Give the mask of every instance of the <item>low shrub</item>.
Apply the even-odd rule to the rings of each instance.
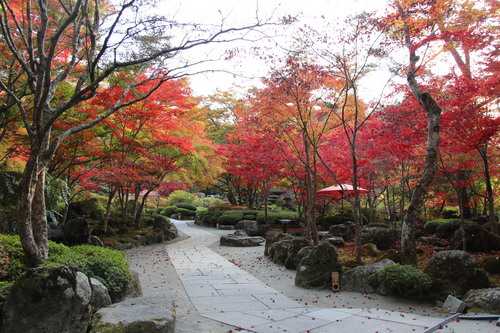
[[[193,219],[196,215],[196,209],[195,211],[188,209],[181,208],[177,208],[174,213],[175,214],[180,214],[184,217],[193,217]]]
[[[169,195],[167,199],[167,203],[170,205],[174,205],[177,203],[188,203],[192,204],[196,202],[200,198],[194,194],[181,190],[178,190],[174,191]]]
[[[13,282],[9,281],[0,281],[0,308],[2,307],[9,294],[13,284]]]
[[[460,221],[454,220],[448,220],[448,222],[443,224],[439,225],[436,230],[436,236],[440,238],[446,239],[450,239],[454,234],[456,230],[460,229]]]
[[[208,213],[213,213],[217,211],[239,210],[248,210],[248,208],[244,206],[223,205],[222,205],[213,205],[215,206],[208,207]]]
[[[130,272],[125,255],[120,251],[106,248],[88,245],[80,245],[72,247],[66,247],[57,243],[58,247],[52,247],[53,251],[49,251],[49,257],[45,263],[62,264],[74,269],[82,272],[88,276],[95,278],[105,285],[111,294],[115,293],[119,293],[127,288],[131,280]]]
[[[196,206],[192,204],[188,203],[177,203],[173,205],[176,206],[176,207],[188,210],[195,211],[197,210]]]
[[[226,211],[217,218],[217,223],[221,225],[234,225],[238,222],[244,219],[243,217],[244,215],[244,211]]]
[[[0,243],[4,247],[3,254],[3,258],[4,264],[2,269],[4,274],[0,275],[1,280],[14,282],[26,269],[26,258],[24,253],[18,236],[14,236],[2,234],[0,234]]]
[[[268,223],[271,224],[278,224],[280,220],[285,219],[290,220],[294,220],[298,218],[298,214],[296,212],[288,211],[271,211],[273,212],[268,212]],[[259,224],[265,224],[265,212],[263,211],[258,211],[258,213],[256,219],[257,220]]]
[[[391,264],[386,266],[378,273],[378,277],[381,284],[387,289],[388,293],[397,296],[406,297],[423,296],[428,291],[432,284],[431,278],[425,273],[410,265]]]
[[[127,287],[131,279],[127,261],[124,254],[120,251],[88,245],[83,245],[71,247],[49,241],[49,256],[46,262],[48,264],[62,264],[74,269],[81,271],[90,277],[94,277],[103,283],[111,293],[123,290]],[[26,258],[24,253],[18,236],[13,236],[0,234],[0,242],[4,248],[9,249],[2,254],[8,253],[8,265],[3,268],[6,274],[0,277],[5,282],[13,282],[22,274],[26,271]],[[9,285],[4,283],[4,288]]]
[[[424,226],[424,230],[430,234],[435,234],[437,229],[439,226],[448,222],[450,221],[446,219],[435,219],[437,220],[432,220],[425,223]]]
[[[106,209],[104,205],[96,198],[91,198],[79,202],[80,206],[81,209],[84,215],[85,216],[92,219],[99,219],[103,217],[106,211]]]
[[[159,214],[166,217],[170,217],[173,213],[174,214],[178,208],[175,206],[167,206],[161,209],[160,210]]]

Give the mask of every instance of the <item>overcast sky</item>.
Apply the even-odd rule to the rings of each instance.
[[[161,0],[161,6],[175,15],[177,21],[213,24],[219,24],[223,18],[226,26],[235,26],[254,22],[257,13],[262,20],[271,17],[277,18],[290,15],[299,18],[300,24],[306,24],[317,27],[335,23],[349,15],[365,11],[381,10],[386,7],[387,0],[309,0],[303,1],[287,0]],[[214,64],[214,68],[223,68],[230,72],[241,73],[244,77],[221,73],[209,73],[197,75],[190,78],[193,91],[195,95],[207,95],[212,93],[217,89],[226,90],[236,84],[246,87],[259,84],[260,77],[265,76],[269,69],[267,63],[249,55],[248,57],[234,61]],[[232,46],[225,44],[212,49],[214,53],[222,53]],[[286,43],[290,38],[286,36],[280,39],[280,43]],[[291,35],[293,28],[283,32]]]

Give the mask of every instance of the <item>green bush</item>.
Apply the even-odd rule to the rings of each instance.
[[[431,234],[435,234],[437,229],[439,226],[448,222],[450,221],[446,219],[435,219],[437,220],[432,220],[425,223],[424,226],[424,230],[429,233]]]
[[[452,237],[454,235],[455,231],[459,229],[460,227],[460,221],[456,220],[448,220],[448,222],[443,224],[439,225],[436,230],[436,236],[440,238],[448,239]]]
[[[12,287],[13,283],[14,282],[8,281],[0,281],[0,309],[3,305],[3,304],[8,296]]]
[[[170,217],[171,215],[175,213],[178,208],[179,207],[173,206],[169,206],[162,208],[160,211],[160,215],[162,215],[166,217]]]
[[[205,207],[196,207],[196,212],[197,214],[206,213],[208,209]]]
[[[282,212],[275,211],[277,212],[273,211],[272,212],[268,212],[268,223],[271,224],[278,224],[280,219],[294,220],[298,218],[298,214],[296,212],[288,211],[280,211]],[[265,224],[265,212],[263,211],[258,211],[257,217],[256,220],[257,220],[259,224]]]
[[[49,256],[46,262],[48,264],[62,264],[74,269],[81,271],[90,277],[94,277],[103,283],[111,293],[123,290],[127,287],[131,279],[127,261],[123,253],[119,251],[105,248],[87,245],[83,245],[71,247],[49,241]],[[0,242],[8,251],[3,253],[8,253],[8,266],[4,267],[6,274],[0,278],[4,281],[13,282],[22,274],[26,271],[26,259],[18,236],[13,236],[0,234]]]
[[[196,211],[191,210],[182,208],[178,208],[175,210],[175,214],[180,214],[184,217],[192,217],[196,216]]]
[[[49,251],[49,257],[46,262],[48,264],[53,263],[62,264],[74,269],[82,272],[88,276],[95,278],[104,284],[108,289],[111,294],[121,292],[127,288],[131,280],[130,272],[127,261],[123,252],[116,250],[100,247],[88,245],[82,245],[71,247],[64,247],[64,245],[56,244],[59,246],[54,248],[55,251]]]
[[[234,225],[238,222],[242,220],[244,215],[244,211],[225,211],[224,213],[217,218],[217,222],[215,223],[222,225]]]
[[[432,281],[427,274],[410,265],[391,264],[386,266],[378,273],[378,277],[381,284],[386,287],[389,293],[393,295],[405,297],[419,296],[420,297],[426,293],[432,285]]]
[[[196,211],[196,206],[189,203],[177,203],[173,205],[179,208],[188,209],[186,210]]]
[[[26,258],[24,253],[18,236],[14,236],[2,234],[0,234],[0,243],[4,248],[3,255],[5,261],[9,262],[3,266],[4,273],[1,277],[1,280],[11,281],[12,282],[16,280],[21,274],[25,272],[26,268]]]
[[[171,193],[167,199],[167,203],[170,205],[174,205],[177,203],[188,203],[193,204],[198,200],[197,196],[188,192],[180,190],[176,190]]]
[[[89,198],[91,199],[84,200],[79,202],[79,203],[84,215],[85,216],[92,219],[99,219],[103,217],[106,211],[105,207],[98,199],[94,198]]]
[[[208,211],[209,213],[213,213],[217,211],[221,211],[240,210],[247,210],[248,208],[244,206],[223,205],[222,205],[217,205],[209,207],[208,206]]]

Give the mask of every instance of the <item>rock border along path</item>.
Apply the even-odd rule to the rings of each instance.
[[[202,228],[189,226],[191,221],[172,220],[180,231],[190,238],[167,245],[167,252],[188,296],[196,309],[201,316],[251,332],[266,333],[286,332],[291,333],[309,332],[313,333],[340,332],[421,332],[442,322],[443,318],[430,317],[379,309],[316,308],[304,306],[288,298],[207,247],[218,241],[220,236],[206,231]],[[493,323],[462,321],[448,324],[442,329],[435,332],[491,332],[500,332]]]

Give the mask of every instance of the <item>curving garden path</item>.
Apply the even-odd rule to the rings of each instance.
[[[232,332],[235,328],[241,331],[265,333],[287,332],[291,333],[308,332],[314,333],[341,332],[443,332],[467,333],[472,332],[500,332],[494,323],[475,321],[452,322],[440,329],[432,329],[446,318],[377,308],[355,307],[313,307],[289,298],[255,277],[256,273],[250,266],[250,271],[244,270],[228,259],[212,250],[220,238],[220,232],[211,232],[207,229],[195,226],[192,222],[173,220],[180,232],[187,237],[167,245],[160,245],[128,251],[128,255],[131,268],[139,272],[145,295],[167,293],[175,298],[177,305],[177,315],[176,332]],[[314,292],[309,290],[303,290],[303,294]]]

